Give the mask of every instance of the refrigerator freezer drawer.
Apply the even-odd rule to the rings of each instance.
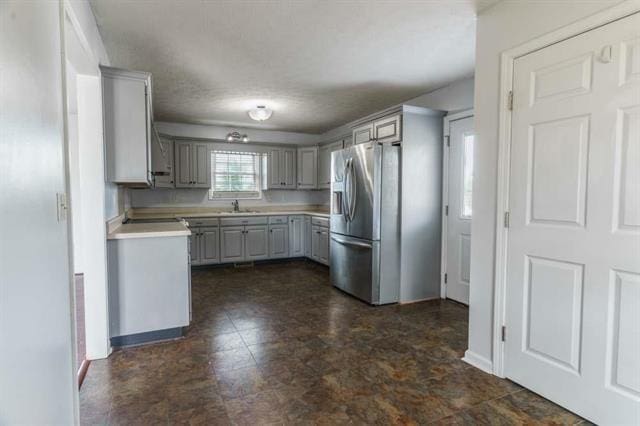
[[[330,272],[332,285],[360,299],[372,304],[379,304],[379,280],[378,274],[379,242],[359,239],[336,234],[331,234],[330,248],[331,264]]]

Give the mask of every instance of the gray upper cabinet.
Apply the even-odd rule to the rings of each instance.
[[[174,151],[174,145],[173,141],[170,137],[163,135],[159,135],[157,142],[153,144],[152,151],[155,151],[153,158],[154,167],[152,168],[155,170],[153,176],[155,188],[175,188]]]
[[[269,258],[285,258],[289,257],[289,225],[285,223],[286,224],[269,225]]]
[[[272,148],[264,158],[263,163],[264,182],[263,189],[296,189],[296,148]]]
[[[131,71],[101,66],[105,149],[106,176],[109,182],[124,184],[151,186],[153,182],[152,178],[153,168],[152,155],[152,145],[156,138],[152,122],[153,116],[151,98],[151,74],[144,72]]]
[[[297,155],[298,153],[297,166],[297,176],[298,180],[297,185],[297,189],[317,189],[318,185],[317,181],[318,175],[317,176],[318,158],[318,147],[306,147],[302,148],[298,148]]]
[[[373,123],[368,123],[355,128],[354,128],[352,132],[352,138],[353,144],[357,144],[364,143],[374,140],[374,130]]]
[[[318,188],[330,188],[331,178],[331,153],[343,148],[343,140],[318,147]]]
[[[395,114],[380,118],[352,129],[352,143],[355,144],[365,143],[371,141],[376,141],[386,143],[396,143],[402,141],[402,114],[400,113]]]
[[[373,122],[375,140],[379,142],[392,143],[401,141],[401,126],[402,114],[396,114],[391,116],[386,117],[377,120]]]
[[[175,141],[175,186],[178,188],[210,188],[211,184],[210,168],[211,168],[210,148],[208,144],[204,142]]]

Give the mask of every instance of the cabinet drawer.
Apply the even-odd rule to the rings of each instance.
[[[270,216],[269,219],[269,224],[286,224],[288,220],[288,217],[286,216]]]
[[[219,219],[217,218],[190,218],[185,220],[187,221],[189,227],[214,226],[218,226],[219,224]]]
[[[318,217],[314,217],[316,216],[312,217],[312,225],[317,226],[325,227],[329,227],[329,220],[328,218]]]
[[[231,226],[254,225],[267,225],[267,217],[263,216],[259,217],[248,217],[228,218],[224,218],[220,219],[220,226]]]

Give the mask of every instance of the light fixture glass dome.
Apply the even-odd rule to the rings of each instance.
[[[263,105],[260,105],[255,108],[248,111],[248,116],[249,114],[250,118],[256,121],[264,121],[268,119],[272,116],[273,112],[272,110]]]

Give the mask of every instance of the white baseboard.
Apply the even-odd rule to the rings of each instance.
[[[493,374],[493,366],[492,361],[469,350],[466,350],[464,356],[461,360],[489,374]]]

